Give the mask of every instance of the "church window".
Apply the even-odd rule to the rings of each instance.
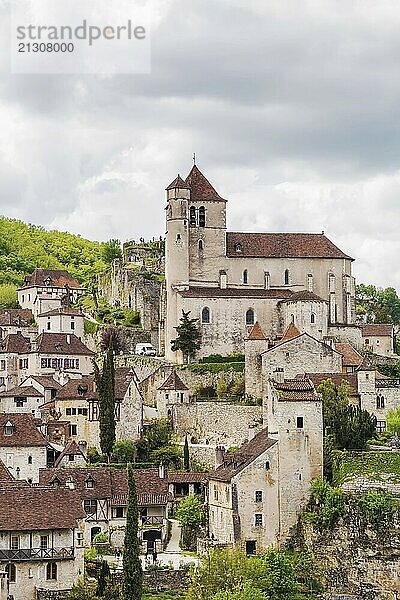
[[[203,324],[207,324],[210,323],[210,310],[208,307],[204,307],[202,310],[201,317],[201,321]]]
[[[247,284],[248,282],[248,273],[247,269],[243,271],[243,284]]]
[[[313,313],[311,313],[310,320],[311,324],[315,324],[315,314]]]
[[[289,271],[287,268],[284,273],[284,283],[285,285],[289,285]]]
[[[190,209],[190,224],[191,226],[195,226],[196,224],[196,210],[194,206],[191,206]]]
[[[199,240],[198,243],[198,247],[199,251],[203,251],[204,249],[204,244],[203,240]]]
[[[205,207],[203,206],[199,208],[199,227],[205,227],[206,223],[206,220]]]
[[[241,253],[243,250],[242,244],[241,243],[237,243],[236,245],[235,243],[235,252],[237,253]]]
[[[246,325],[254,325],[255,321],[254,310],[251,308],[249,308],[246,313]]]

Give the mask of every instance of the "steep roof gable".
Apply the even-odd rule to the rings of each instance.
[[[63,288],[67,286],[70,288],[81,289],[82,287],[78,280],[65,270],[54,270],[38,268],[33,271],[33,273],[26,276],[24,284],[22,287],[52,287]]]
[[[178,188],[183,189],[189,189],[189,185],[181,178],[179,174],[178,175],[167,187],[166,190],[169,190]]]
[[[249,334],[248,339],[249,340],[267,340],[267,339],[258,321],[256,321]]]
[[[186,184],[189,186],[191,194],[191,200],[196,201],[212,201],[227,202],[218,193],[196,165],[194,165],[186,179]]]
[[[178,375],[174,369],[164,382],[158,389],[161,390],[172,390],[185,391],[189,389],[183,382]]]

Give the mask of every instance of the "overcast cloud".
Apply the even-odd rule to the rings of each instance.
[[[228,225],[231,230],[324,232],[338,245],[356,259],[355,272],[359,281],[400,288],[400,76],[400,11],[397,1],[337,0],[155,0],[151,75],[87,76],[9,75],[7,2],[0,0],[1,23],[0,138],[0,213],[100,240],[116,237],[124,240],[164,234],[164,189],[179,172],[186,177],[195,151],[198,166],[228,201]]]

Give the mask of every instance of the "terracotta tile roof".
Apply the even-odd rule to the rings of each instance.
[[[93,356],[94,354],[78,337],[73,334],[55,333],[48,333],[46,332],[39,335],[37,339],[37,352],[41,354],[74,355]]]
[[[74,456],[81,456],[86,459],[83,453],[75,441],[71,441],[64,449],[61,453],[57,459],[54,464],[54,467],[57,468],[60,464],[65,456],[73,455]]]
[[[257,321],[252,328],[247,339],[250,340],[265,340],[267,339],[258,321]]]
[[[186,179],[186,183],[189,186],[191,194],[191,200],[196,201],[215,201],[226,202],[217,192],[208,180],[201,172],[195,164]]]
[[[54,309],[44,313],[39,314],[40,317],[51,316],[65,315],[70,316],[80,316],[84,317],[82,311],[71,307],[65,306],[61,306],[61,307]]]
[[[53,488],[55,489],[25,485],[21,486],[4,486],[0,485],[0,503],[2,507],[0,514],[0,531],[28,531],[62,529],[72,529],[77,527],[77,521],[85,517],[80,498],[75,492],[68,489]]]
[[[44,436],[38,429],[34,417],[28,413],[12,413],[10,414],[0,414],[0,446],[5,447],[14,446],[47,446],[47,442]],[[12,435],[5,435],[5,425],[10,422],[13,426],[13,431]]]
[[[0,312],[0,326],[10,326],[25,327],[29,325],[34,320],[32,312],[30,309],[2,309]]]
[[[327,303],[327,301],[323,299],[314,293],[307,290],[300,290],[302,291],[295,292],[288,298],[282,301],[287,303],[300,301],[305,302],[312,302]]]
[[[0,352],[3,353],[21,354],[25,354],[30,352],[30,340],[19,333],[7,335],[5,339],[0,342]]]
[[[11,482],[15,480],[4,464],[0,459],[0,488],[4,481],[5,482]]]
[[[386,324],[372,323],[370,324],[361,324],[362,334],[363,337],[374,336],[388,336],[393,337],[393,324]]]
[[[279,341],[277,345],[298,337],[301,335],[301,334],[297,327],[292,323],[291,322],[284,332],[282,337]]]
[[[231,258],[240,257],[269,258],[344,258],[354,260],[344,253],[323,234],[299,233],[252,233],[228,232],[226,245],[227,247],[227,256]],[[240,245],[241,251],[237,252],[237,245]]]
[[[359,397],[357,381],[357,374],[355,373],[344,374],[340,373],[306,373],[306,377],[310,379],[313,383],[316,389],[317,389],[320,384],[327,379],[331,379],[335,386],[339,386],[343,381],[347,382],[350,386],[350,391],[349,393],[350,397]],[[304,378],[304,375],[299,375],[298,378]]]
[[[50,286],[53,287],[63,288],[67,286],[71,288],[81,289],[82,287],[78,280],[71,275],[65,270],[53,270],[37,268],[33,272],[32,274],[26,276],[23,287],[30,287],[34,286],[43,287],[47,287],[45,282],[50,279]]]
[[[61,400],[79,398],[83,398],[89,400],[98,398],[98,394],[95,385],[95,380],[94,375],[89,375],[78,379],[72,378],[58,391],[56,398],[57,400]],[[134,375],[130,367],[117,367],[115,371],[115,394],[117,400],[122,400],[127,392],[130,385],[134,379]]]
[[[307,378],[302,379],[285,379],[283,383],[274,382],[275,389],[280,392],[280,401],[300,402],[309,401],[318,401],[318,395],[311,380]]]
[[[167,190],[178,188],[185,189],[189,189],[189,185],[181,178],[179,174],[178,175],[171,184],[170,183],[166,189]]]
[[[61,384],[55,380],[55,379],[50,376],[38,376],[34,375],[36,376],[30,376],[30,378],[34,380],[46,389],[61,389]]]
[[[230,481],[233,477],[239,473],[263,453],[277,443],[277,440],[269,438],[267,429],[264,429],[251,440],[240,447],[235,453],[226,455],[224,463],[213,472],[208,474],[208,479],[213,480]]]
[[[201,483],[206,481],[210,474],[206,472],[186,472],[184,473],[169,473],[167,477],[169,483]]]
[[[336,351],[340,353],[343,357],[343,366],[359,366],[363,364],[363,357],[355,350],[351,344],[347,343],[336,343],[335,346]]]
[[[0,393],[0,397],[35,397],[39,398],[44,396],[37,389],[32,386],[17,386],[7,391]]]
[[[182,381],[178,375],[174,369],[164,382],[157,390],[172,390],[185,391],[189,389]]]
[[[277,299],[283,299],[288,297],[293,293],[288,289],[276,289],[250,288],[246,287],[240,288],[228,288],[224,289],[217,287],[200,287],[192,286],[188,290],[178,291],[178,293],[183,297],[207,298],[222,297],[232,298],[231,297]]]

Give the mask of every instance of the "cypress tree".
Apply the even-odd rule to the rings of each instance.
[[[114,355],[112,345],[110,342],[104,361],[101,374],[97,364],[95,364],[95,376],[98,394],[99,404],[100,445],[103,454],[106,454],[109,461],[115,441],[115,378]]]
[[[96,595],[100,597],[103,596],[108,583],[110,578],[110,569],[107,561],[102,560],[100,567],[99,575],[97,584]]]
[[[123,600],[140,600],[142,596],[143,574],[140,558],[140,545],[138,535],[138,521],[139,517],[138,510],[136,487],[133,472],[132,465],[128,463],[128,487],[129,493],[124,545],[123,564]]]
[[[186,471],[190,471],[190,457],[189,450],[188,437],[186,434],[185,440],[183,456],[184,458],[184,470]]]

